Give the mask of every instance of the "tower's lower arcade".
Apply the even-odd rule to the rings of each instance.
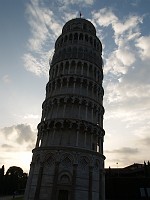
[[[103,142],[104,130],[99,126],[85,121],[69,119],[57,119],[46,122],[41,122],[38,126],[38,136],[37,140],[36,147],[33,151],[33,156],[31,164],[29,177],[26,190],[25,199],[32,200],[81,200],[104,200],[104,161],[105,157],[103,155]]]
[[[104,200],[104,173],[103,169],[104,157],[97,152],[87,150],[83,149],[77,149],[72,147],[68,148],[61,146],[55,146],[51,148],[42,147],[40,148],[35,148],[33,151],[33,157],[31,165],[29,182],[30,188],[26,188],[26,194],[25,198],[29,200],[48,200],[46,199],[55,200],[80,200],[78,199],[87,200]]]

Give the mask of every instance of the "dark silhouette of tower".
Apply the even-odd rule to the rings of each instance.
[[[33,150],[33,154],[28,181],[25,194],[25,200],[105,200],[104,189],[104,168],[103,141],[104,134],[103,125],[103,116],[104,112],[103,103],[103,97],[104,93],[102,85],[103,77],[102,45],[96,34],[95,28],[91,22],[82,18],[77,18],[69,21],[65,24],[62,30],[62,34],[58,38],[55,44],[55,52],[52,60],[50,64],[49,79],[46,88],[46,97],[42,107],[42,119],[38,126],[38,133],[36,146]]]

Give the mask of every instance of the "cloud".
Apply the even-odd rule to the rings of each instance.
[[[11,78],[10,75],[7,74],[2,77],[2,81],[7,84],[11,82]]]
[[[49,66],[48,62],[49,58],[54,50],[54,45],[55,41],[60,34],[61,34],[62,26],[65,22],[71,19],[76,17],[80,13],[79,12],[72,10],[72,5],[77,5],[80,7],[84,7],[92,5],[94,2],[94,0],[70,0],[72,1],[64,0],[58,0],[54,2],[45,3],[47,2],[43,0],[31,0],[30,3],[26,3],[26,14],[30,28],[31,35],[27,42],[28,52],[24,54],[23,59],[26,70],[31,72],[38,76],[39,76],[43,75],[47,77],[48,75]],[[58,15],[55,15],[54,12],[58,12]]]
[[[148,148],[150,151],[150,135],[149,137],[150,129],[150,123],[148,118],[146,122],[145,120],[145,124],[134,130],[134,135],[137,139],[137,142],[140,147],[146,149]]]
[[[106,163],[109,163],[109,166],[114,167],[124,167],[128,165],[131,165],[131,163],[134,163],[136,159],[137,164],[138,163],[142,163],[141,162],[143,163],[143,154],[141,158],[140,151],[138,148],[127,147],[123,147],[121,148],[109,150],[105,150],[104,153],[106,157]],[[138,155],[138,159],[137,157]]]
[[[50,10],[46,5],[45,7],[44,1],[35,0],[37,1],[35,1],[31,0],[31,3],[28,3],[27,6],[26,10],[26,14],[28,18],[28,22],[30,26],[31,36],[28,40],[28,45],[27,43],[28,48],[28,52],[24,54],[23,58],[25,67],[27,71],[29,71],[39,76],[43,75],[47,77],[48,76],[49,62],[48,64],[49,58],[54,50],[53,51],[54,45],[54,43],[57,37],[60,35],[62,27],[58,17],[57,21],[56,18],[56,14],[55,16],[52,10]]]
[[[112,9],[102,8],[104,9],[100,9],[99,11],[92,11],[92,17],[96,24],[100,25],[98,26],[102,26],[106,27],[110,25],[111,24],[115,23],[117,20],[118,22],[118,20],[117,16],[113,13]]]
[[[36,131],[32,129],[30,125],[24,124],[17,124],[19,125],[14,125],[9,127],[5,127],[0,130],[0,134],[2,139],[3,137],[1,148],[2,146],[3,152],[6,149],[11,148],[11,151],[16,151],[16,149],[21,150],[26,149],[27,151],[29,146],[30,146],[34,147],[35,143],[36,133]]]
[[[56,6],[57,5],[61,7],[66,7],[70,5],[76,5],[84,7],[88,6],[93,4],[95,0],[56,0],[55,4],[56,2]]]
[[[110,72],[115,75],[119,77],[121,75],[123,75],[127,73],[129,68],[135,61],[135,56],[133,52],[132,54],[132,50],[130,51],[129,47],[125,47],[123,48],[118,48],[118,49],[113,51],[105,60],[104,70],[104,74],[108,74],[106,73]]]
[[[38,76],[40,76],[44,74],[46,76],[48,76],[48,63],[45,63],[45,59],[42,59],[42,57],[39,59],[34,56],[30,53],[26,53],[28,54],[24,54],[23,58],[26,70],[31,72]]]
[[[150,146],[150,137],[146,137],[140,140],[141,145],[142,144],[148,146]]]
[[[9,151],[14,148],[12,147],[14,146],[7,144],[2,144],[1,146],[5,151]]]
[[[133,52],[132,54],[132,51],[127,47],[123,48],[119,48],[117,51],[116,49],[116,57],[121,61],[124,66],[131,66],[135,61],[135,56]]]
[[[131,83],[129,79],[126,80],[122,80],[122,82],[113,83],[113,82],[109,83],[105,88],[104,106],[106,107],[105,118],[105,120],[115,119],[123,122],[127,122],[127,126],[132,126],[136,124],[138,125],[140,123],[141,125],[146,123],[144,122],[149,120],[150,110],[150,103],[149,99],[150,93],[150,86],[149,84],[145,84],[141,85],[137,83]]]
[[[139,49],[140,56],[142,60],[150,60],[150,52],[149,54],[150,50],[150,36],[142,36],[136,40],[136,45]]]
[[[115,33],[115,35],[120,35],[124,33],[125,32],[129,33],[130,31],[131,33],[136,30],[137,32],[139,23],[142,23],[142,17],[137,16],[133,15],[132,15],[128,17],[124,20],[122,22],[118,20],[113,22],[112,25],[112,27]]]
[[[111,45],[112,49],[106,53],[104,53],[104,60],[106,61],[104,69],[104,73],[106,74],[110,72],[116,76],[121,76],[125,75],[135,62],[138,55],[135,44],[140,36],[141,35],[139,27],[143,20],[143,17],[135,15],[131,15],[123,19],[119,19],[116,15],[111,8],[104,8],[97,11],[93,11],[92,14],[92,19],[97,25],[99,30],[100,28],[101,30],[101,26],[105,27],[105,28],[102,34],[106,36],[104,37],[103,41],[107,44],[104,44],[105,50],[104,48],[104,52],[107,52],[107,48]],[[107,33],[113,31],[111,34],[113,34],[113,41],[112,39],[110,43],[110,35],[108,39]],[[108,27],[112,27],[109,30]]]
[[[123,154],[123,155],[128,154],[135,154],[139,153],[139,150],[136,148],[126,147],[122,147],[124,148],[116,149],[110,151],[108,150],[104,152],[108,153],[112,153]]]

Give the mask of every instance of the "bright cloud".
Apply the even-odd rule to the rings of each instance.
[[[150,36],[143,36],[139,38],[138,38],[136,42],[137,42],[136,45],[139,49],[141,59],[144,60],[150,60]]]
[[[34,74],[39,76],[44,74],[45,75],[47,76],[48,74],[48,68],[49,70],[48,61],[48,55],[47,58],[47,62],[46,64],[46,59],[43,59],[41,54],[41,58],[38,59],[38,58],[34,56],[30,53],[26,53],[28,54],[24,54],[23,58],[24,60],[26,70],[31,72],[34,73]]]
[[[118,22],[118,19],[116,15],[115,15],[111,9],[103,8],[103,9],[98,10],[100,11],[93,11],[92,14],[93,15],[93,19],[99,26],[103,26],[106,27],[110,25],[110,24],[114,24],[117,20]]]
[[[31,1],[31,4],[27,4],[27,8],[26,11],[28,18],[28,22],[31,28],[31,36],[28,41],[28,47],[30,52],[25,54],[24,53],[23,59],[25,64],[25,68],[29,71],[34,73],[36,75],[48,75],[49,63],[48,65],[49,56],[52,54],[54,46],[54,42],[58,36],[61,32],[61,28],[62,28],[59,22],[59,20],[56,20],[53,11],[49,9],[48,9],[43,3],[41,7],[41,2],[38,0],[35,1]]]
[[[142,18],[138,16],[129,16],[127,19],[122,22],[118,20],[119,21],[114,21],[112,24],[113,30],[114,28],[115,35],[119,35],[125,32],[125,31],[129,32],[130,30],[131,32],[135,29],[136,30],[138,30],[138,27],[139,23],[142,23]]]
[[[116,50],[116,57],[121,61],[123,65],[127,66],[131,66],[135,61],[135,57],[134,52],[133,54],[129,48],[123,48],[125,49],[121,48],[118,48],[120,49]]]
[[[125,19],[122,20],[118,18],[112,9],[103,8],[98,11],[96,11],[92,12],[93,21],[99,26],[101,26],[108,27],[110,24],[114,33],[113,37],[116,46],[112,49],[111,55],[109,54],[105,54],[105,57],[106,63],[104,71],[107,75],[108,72],[114,73],[112,74],[119,76],[127,73],[129,69],[129,67],[133,65],[136,60],[136,56],[138,56],[135,47],[136,40],[140,37],[141,32],[140,34],[139,26],[142,22],[143,18],[142,17],[133,15],[134,16],[129,16]],[[129,41],[134,41],[130,44]]]
[[[56,0],[56,4],[61,7],[66,6],[68,6],[72,4],[73,5],[79,5],[79,4],[83,7],[85,7],[89,5],[92,5],[93,4],[95,0]]]

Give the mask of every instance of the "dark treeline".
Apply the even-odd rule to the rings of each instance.
[[[1,169],[0,167],[0,195],[8,195],[19,194],[23,194],[24,192],[27,180],[27,173],[24,173],[22,169],[20,167],[14,166],[10,167],[7,171],[5,175],[4,172],[4,164]]]

